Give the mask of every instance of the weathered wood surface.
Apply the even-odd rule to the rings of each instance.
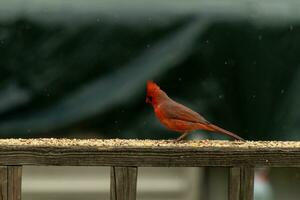
[[[20,166],[0,166],[0,185],[1,183],[0,190],[0,200],[21,200],[21,195],[22,189],[21,191],[22,171],[22,167]]]
[[[240,200],[253,200],[254,186],[254,168],[249,166],[245,166],[240,168],[241,172],[240,173],[241,177],[240,194]]]
[[[22,166],[8,166],[8,176],[7,180],[8,180],[7,186],[8,190],[8,200],[21,200],[21,195],[22,189],[21,191],[22,175]]]
[[[253,200],[254,184],[254,168],[249,166],[243,166],[241,167],[232,167],[230,168],[229,179],[229,184],[228,199],[231,200]]]
[[[136,167],[111,167],[111,178],[110,195],[110,199],[113,200],[136,200],[137,176],[138,168]]]
[[[204,140],[196,141],[184,141],[176,144],[171,140],[166,141],[144,140],[121,140],[117,139],[111,140],[96,140],[98,139],[84,140],[54,139],[36,139],[32,140],[22,139],[9,139],[5,140],[0,140],[0,165],[53,165],[76,166],[135,166],[139,167],[148,166],[154,166],[169,167],[173,166],[180,167],[215,166],[265,166],[276,167],[283,166],[287,167],[300,166],[300,142],[255,142],[221,141]]]
[[[8,193],[7,186],[8,171],[6,166],[0,166],[0,200],[7,200],[8,196],[7,191]]]
[[[241,173],[240,167],[232,167],[229,169],[229,173],[228,192],[228,200],[240,200],[240,190],[241,176],[240,171]]]

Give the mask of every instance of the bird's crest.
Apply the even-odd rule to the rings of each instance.
[[[147,91],[148,95],[150,93],[154,94],[152,93],[156,93],[154,92],[160,89],[158,85],[152,81],[150,80],[148,81],[147,82]]]

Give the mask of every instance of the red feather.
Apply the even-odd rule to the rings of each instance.
[[[231,132],[214,125],[209,122],[203,117],[198,113],[187,107],[172,100],[165,92],[161,90],[159,86],[152,81],[147,81],[147,93],[146,102],[152,104],[156,116],[162,124],[171,130],[183,133],[185,133],[177,139],[178,141],[182,139],[190,132],[196,130],[200,129],[210,131],[221,133],[229,136],[235,139],[244,141],[244,139]]]

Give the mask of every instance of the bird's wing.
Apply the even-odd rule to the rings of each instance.
[[[160,112],[165,118],[174,119],[187,121],[197,123],[209,124],[209,123],[206,119],[196,112],[185,106],[174,101],[170,102],[165,102],[159,105],[159,108]]]

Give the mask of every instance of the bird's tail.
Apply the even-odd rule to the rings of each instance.
[[[219,133],[227,135],[237,140],[245,141],[244,139],[233,133],[217,126],[213,124],[209,124],[207,125],[210,129],[207,130],[211,131],[215,131]]]

